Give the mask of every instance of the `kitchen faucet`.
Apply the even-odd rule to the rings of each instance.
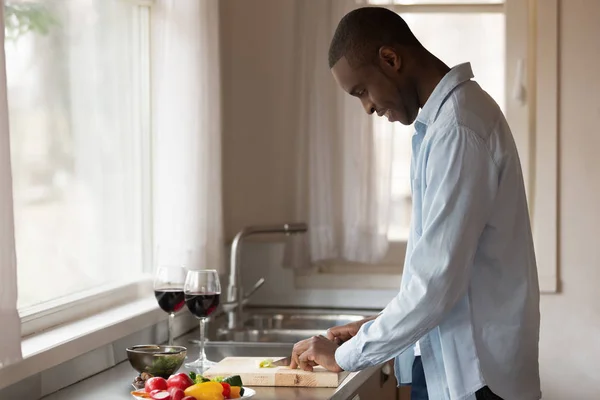
[[[248,236],[262,234],[287,234],[285,235],[304,233],[308,230],[307,224],[303,223],[287,223],[281,225],[251,226],[243,228],[235,237],[232,243],[230,261],[230,272],[227,296],[227,302],[223,304],[223,308],[228,316],[228,329],[235,329],[239,328],[242,322],[242,310],[244,305],[252,294],[261,287],[264,282],[264,278],[259,279],[250,291],[244,296],[240,266],[241,261],[240,257],[242,240]]]

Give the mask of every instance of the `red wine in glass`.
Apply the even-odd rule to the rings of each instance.
[[[205,292],[195,293],[185,293],[185,302],[188,308],[192,314],[199,318],[205,318],[211,315],[217,308],[219,304],[220,300],[220,293],[213,293]]]
[[[207,317],[213,313],[219,305],[221,289],[219,280],[219,276],[216,270],[189,270],[184,285],[185,302],[191,313],[199,319],[200,327],[200,348],[199,357],[196,361],[185,364],[186,368],[195,370],[199,373],[203,373],[207,369],[214,365],[215,363],[207,359],[204,349],[205,339],[205,324]]]
[[[184,292],[184,286],[186,274],[186,270],[182,267],[174,265],[162,266],[158,267],[156,273],[154,281],[154,294],[160,308],[169,314],[168,323],[168,344],[173,345],[173,329],[175,313],[182,309],[185,303]]]
[[[185,299],[183,289],[155,289],[154,291],[159,307],[163,310],[168,313],[175,313],[181,310],[185,303]]]

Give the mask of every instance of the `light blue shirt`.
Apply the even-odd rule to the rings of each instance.
[[[410,383],[414,343],[419,342],[430,400],[472,400],[477,390],[487,385],[496,394],[506,400],[536,400],[541,398],[538,359],[539,325],[540,321],[538,276],[523,178],[516,146],[509,127],[499,107],[475,81],[469,63],[454,67],[439,83],[422,109],[415,123],[416,132],[413,137],[411,171],[413,199],[412,222],[400,291],[376,320],[364,324],[356,336],[336,350],[336,361],[344,370],[355,371],[395,358],[396,375],[400,383]]]

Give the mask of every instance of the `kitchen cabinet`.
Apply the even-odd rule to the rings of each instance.
[[[386,363],[362,385],[352,399],[353,400],[368,400],[372,399],[385,400],[398,400],[397,382],[394,376],[393,362]]]

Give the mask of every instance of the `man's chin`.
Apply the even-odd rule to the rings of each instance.
[[[396,112],[390,112],[386,114],[386,118],[387,117],[389,122],[399,122],[404,125],[411,125],[416,117],[411,119],[405,115],[400,114]]]
[[[409,115],[411,116],[405,115],[407,114],[400,116],[396,116],[398,117],[394,119],[397,121],[398,121],[404,125],[408,126],[413,124],[415,121],[418,115],[418,113],[413,114],[415,115]]]
[[[387,118],[389,122],[396,122],[401,120],[401,116],[399,116],[396,112],[390,111],[388,110],[385,115]]]

